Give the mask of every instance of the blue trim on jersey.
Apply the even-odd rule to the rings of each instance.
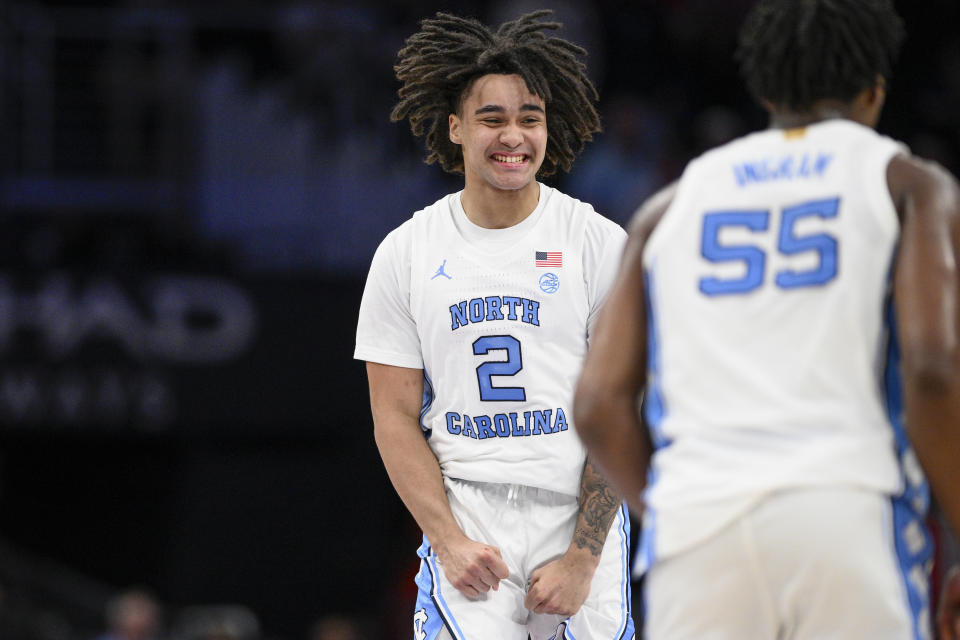
[[[886,362],[883,377],[887,413],[895,438],[895,447],[899,462],[904,489],[900,495],[891,498],[893,539],[904,587],[912,615],[914,639],[930,638],[930,613],[929,582],[933,559],[933,538],[924,521],[930,504],[929,487],[912,450],[906,431],[904,421],[899,345],[896,335],[896,318],[892,298],[887,297],[885,314],[887,338]]]
[[[662,431],[661,423],[668,413],[661,386],[662,368],[659,325],[656,314],[656,293],[654,285],[653,268],[644,271],[648,352],[647,375],[647,383],[642,404],[644,419],[651,436],[655,451],[669,446],[673,443]],[[655,534],[656,514],[653,508],[648,505],[644,514],[644,525],[640,533],[640,540],[634,561],[640,563],[640,574],[646,572],[652,565],[655,555]],[[646,491],[650,491],[657,481],[657,475],[652,464],[647,473],[647,486]]]
[[[930,638],[930,572],[933,560],[933,544],[932,539],[923,519],[916,514],[909,502],[902,496],[891,498],[892,514],[893,540],[901,576],[912,616],[913,638],[917,640],[924,640]]]
[[[902,472],[906,456],[915,457],[908,438],[904,422],[904,408],[902,396],[902,385],[900,371],[900,354],[898,341],[896,335],[896,319],[892,300],[888,300],[886,313],[887,351],[884,375],[884,386],[888,416],[895,438],[895,446],[900,462]],[[911,502],[914,512],[924,518],[929,508],[930,500],[929,486],[925,479],[921,477],[914,481],[905,474],[904,481],[905,488],[903,497]]]
[[[429,542],[424,535],[423,541],[417,553],[421,560],[421,567],[415,579],[418,589],[418,593],[415,611],[423,610],[427,611],[427,623],[423,625],[427,640],[434,640],[443,626],[455,640],[465,640],[465,636],[453,616],[441,592],[440,569],[436,563],[437,556],[433,553]]]
[[[636,575],[642,575],[653,565],[655,557],[657,512],[647,503],[643,516],[643,526],[640,532],[637,548],[634,559],[634,564],[639,566],[639,570],[635,570]],[[648,489],[656,483],[657,475],[655,471],[651,465],[647,475],[647,485]]]
[[[632,616],[632,599],[629,543],[630,539],[630,522],[626,502],[623,501],[618,513],[618,529],[620,536],[621,566],[621,595],[624,605],[621,611],[623,615],[622,624],[615,640],[631,640],[635,635],[635,628]]]
[[[668,446],[672,442],[664,436],[660,427],[662,421],[667,412],[660,383],[661,371],[660,344],[660,337],[658,324],[655,312],[655,294],[652,275],[649,270],[644,273],[647,320],[647,340],[648,344],[647,383],[642,405],[645,420],[650,431],[655,450]]]
[[[422,401],[420,415],[420,426],[426,438],[429,439],[432,434],[432,429],[428,428],[424,423],[424,418],[431,407],[435,398],[435,393],[433,384],[425,368],[423,374],[423,388]]]

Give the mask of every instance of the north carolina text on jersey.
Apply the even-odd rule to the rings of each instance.
[[[451,318],[451,330],[455,330],[470,323],[500,320],[519,320],[539,327],[539,315],[540,301],[516,296],[499,296],[495,295],[461,301],[449,307]]]
[[[445,416],[448,433],[476,439],[516,437],[557,433],[568,430],[568,423],[563,409],[559,407],[555,411],[550,409],[526,411],[522,411],[522,422],[517,412],[499,413],[492,416],[484,415],[471,416],[448,411]]]

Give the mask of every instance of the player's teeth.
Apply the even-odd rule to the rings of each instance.
[[[502,162],[515,163],[521,162],[523,158],[522,156],[506,157],[508,156],[495,156],[495,159]]]

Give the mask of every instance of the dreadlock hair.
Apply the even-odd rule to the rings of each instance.
[[[818,99],[833,99],[849,102],[865,89],[875,86],[878,75],[888,81],[905,35],[902,21],[889,0],[761,0],[750,12],[741,30],[736,57],[740,64],[740,71],[755,98],[768,101],[778,107],[807,112]]]
[[[584,49],[558,37],[548,37],[542,30],[561,28],[558,22],[538,22],[539,18],[552,14],[551,10],[537,10],[505,23],[495,32],[475,19],[464,18],[441,12],[421,22],[421,30],[408,38],[399,52],[395,72],[402,85],[398,92],[399,101],[391,112],[391,121],[407,118],[414,136],[424,135],[428,154],[425,160],[429,165],[438,161],[445,171],[457,174],[464,171],[462,148],[449,140],[448,114],[459,113],[469,89],[477,78],[489,74],[515,74],[521,77],[530,91],[545,101],[548,137],[545,158],[539,172],[543,177],[555,173],[558,167],[568,172],[575,157],[601,128],[599,116],[594,105],[599,95],[585,73],[585,65],[577,57],[587,55]]]

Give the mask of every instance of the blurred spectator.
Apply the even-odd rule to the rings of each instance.
[[[108,603],[106,611],[107,631],[97,640],[154,640],[160,637],[161,623],[161,609],[157,601],[152,594],[142,589],[131,589],[122,592]]]
[[[309,640],[362,640],[366,637],[361,633],[361,626],[358,621],[348,615],[332,614],[320,618],[311,628],[309,638]]]
[[[178,614],[171,640],[259,640],[261,636],[260,622],[256,614],[247,607],[239,605],[204,605],[186,607]]]

